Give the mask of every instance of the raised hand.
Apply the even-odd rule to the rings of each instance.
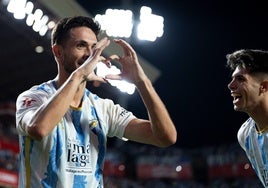
[[[110,74],[105,77],[107,79],[117,80],[121,80],[123,79],[135,84],[135,85],[142,80],[147,77],[144,72],[138,60],[137,55],[133,48],[125,41],[121,39],[115,39],[114,42],[121,46],[121,47],[123,50],[123,55],[124,56],[120,57],[117,55],[112,55],[106,59],[109,60],[115,60],[117,61],[122,65],[121,74],[116,75],[112,75]]]
[[[106,82],[104,79],[104,78],[97,76],[94,71],[98,62],[102,62],[106,64],[108,66],[111,64],[107,62],[110,61],[102,56],[101,55],[102,51],[110,44],[110,40],[106,37],[97,42],[97,43],[92,55],[77,69],[77,71],[81,71],[84,76],[84,80],[87,81],[95,81]]]

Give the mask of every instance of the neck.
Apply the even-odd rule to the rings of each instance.
[[[257,106],[255,106],[254,110],[248,111],[247,115],[248,114],[256,123],[256,127],[257,125],[258,130],[262,130],[266,128],[267,126],[268,128],[268,106],[266,108],[266,104],[262,103]],[[268,100],[267,103],[268,104]]]
[[[73,108],[78,108],[80,107],[82,103],[82,99],[84,95],[84,93],[86,86],[86,82],[82,83],[78,86],[77,91],[73,98],[73,99],[70,104],[70,106],[75,107]],[[58,90],[66,81],[66,79],[60,79],[60,78],[58,75],[54,80],[56,84]]]
[[[262,128],[258,128],[260,127],[256,124],[256,128],[258,133],[261,134],[262,134],[268,130],[268,125]]]

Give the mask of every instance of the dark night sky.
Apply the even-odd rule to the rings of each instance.
[[[197,147],[210,145],[227,144],[237,142],[236,133],[241,124],[248,116],[242,113],[233,111],[232,101],[227,85],[230,80],[230,75],[229,70],[225,68],[226,60],[225,55],[241,48],[249,48],[268,49],[268,28],[267,24],[268,16],[268,12],[265,7],[264,3],[256,1],[199,1],[157,1],[99,1],[93,5],[90,1],[84,0],[78,0],[92,15],[98,14],[104,14],[107,8],[121,8],[134,10],[134,16],[143,4],[152,8],[154,14],[163,16],[165,25],[163,37],[158,39],[154,43],[148,42],[139,42],[132,39],[132,45],[138,53],[156,67],[161,70],[162,74],[160,78],[153,84],[166,105],[176,125],[179,135],[177,145],[181,147]],[[137,93],[130,97],[128,101],[128,109],[134,112],[137,116],[144,117],[146,112]],[[125,2],[129,2],[127,7]]]

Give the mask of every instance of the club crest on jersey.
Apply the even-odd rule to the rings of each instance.
[[[93,120],[89,123],[89,127],[92,129],[93,129],[98,125],[98,121],[97,120]]]

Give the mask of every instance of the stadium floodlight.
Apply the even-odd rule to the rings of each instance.
[[[25,17],[25,10],[26,0],[10,0],[9,4],[8,5],[7,10],[12,13],[14,13],[13,15],[15,19],[24,19]]]
[[[96,20],[100,23],[102,30],[105,30],[107,35],[109,36],[118,37],[123,37],[128,38],[131,36],[133,27],[133,15],[132,11],[128,10],[116,9],[107,9],[104,15],[97,14],[95,17],[95,21]]]
[[[128,10],[116,9],[107,9],[104,15],[98,14],[95,16],[95,20],[96,20],[100,23],[102,30],[105,30],[107,35],[109,36],[116,37],[121,37],[130,38],[132,34],[132,31],[134,27],[133,20],[133,15],[132,11]],[[150,7],[142,6],[140,10],[140,20],[137,25],[137,36],[139,40],[155,41],[157,37],[162,37],[164,30],[163,32],[164,23],[164,19],[163,17],[158,15],[152,14],[152,10]]]
[[[150,7],[142,6],[140,10],[140,22],[137,29],[137,35],[140,40],[142,40],[155,41],[157,37],[161,37],[163,35],[164,29],[163,31],[164,25],[164,18],[161,16],[156,15],[152,14],[152,10]]]
[[[29,26],[31,26],[34,31],[39,33],[40,36],[44,36],[46,33],[49,28],[50,30],[50,27],[46,24],[48,24],[49,18],[47,15],[44,15],[42,10],[40,9],[36,9],[34,12],[34,5],[32,2],[25,0],[10,0],[7,6],[7,10],[8,12],[13,13],[14,18],[17,19],[23,19],[27,16],[26,20],[26,24]]]

